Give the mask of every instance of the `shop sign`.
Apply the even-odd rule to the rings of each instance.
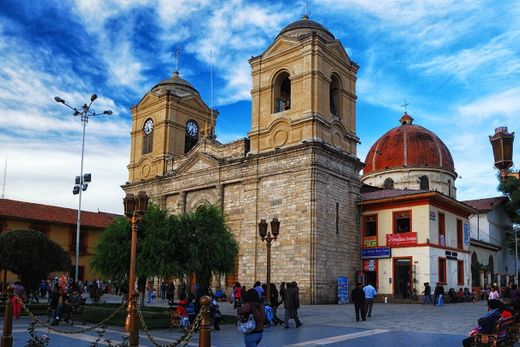
[[[434,211],[430,211],[429,214],[429,220],[435,221],[436,219],[436,212]]]
[[[391,249],[388,247],[374,247],[372,248],[367,248],[361,249],[361,258],[364,259],[386,258],[391,258]]]
[[[387,246],[400,246],[417,244],[417,233],[415,232],[408,232],[404,233],[388,234],[386,236]]]
[[[374,259],[366,259],[368,260],[363,260],[363,271],[367,272],[371,271],[375,271],[375,269],[376,263],[375,265],[376,260]]]
[[[464,223],[463,234],[464,232],[464,244],[467,245],[469,244],[470,236],[470,230],[469,225],[468,223]]]
[[[363,240],[363,247],[367,248],[368,247],[376,247],[377,245],[377,236],[370,236],[368,237],[364,237]]]

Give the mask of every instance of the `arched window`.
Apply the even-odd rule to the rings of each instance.
[[[384,182],[384,188],[387,189],[394,189],[394,181],[390,178],[386,178]]]
[[[153,148],[153,137],[154,123],[152,119],[148,118],[145,122],[143,126],[143,134],[142,151],[142,155],[147,154],[152,152]]]
[[[341,105],[340,98],[341,84],[338,76],[336,75],[332,75],[331,78],[330,88],[329,91],[329,95],[330,111],[332,115],[339,117],[341,116]]]
[[[488,262],[488,266],[487,264],[488,270],[491,274],[491,281],[494,282],[494,260],[492,255],[489,255]]]
[[[472,282],[472,286],[481,286],[480,279],[480,272],[481,268],[479,263],[478,260],[477,254],[473,251],[471,258],[471,264]]]
[[[291,109],[291,83],[288,72],[282,72],[276,77],[274,85],[274,113],[282,112]]]
[[[419,177],[420,186],[420,190],[428,190],[430,189],[429,180],[427,176],[426,175]]]
[[[193,120],[188,120],[186,124],[185,131],[185,149],[184,153],[187,153],[197,144],[198,140],[199,130],[199,126],[197,122]]]

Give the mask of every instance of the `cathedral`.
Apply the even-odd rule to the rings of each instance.
[[[355,154],[359,140],[356,130],[356,76],[359,66],[351,60],[340,41],[322,25],[305,16],[283,28],[265,51],[249,60],[252,78],[252,102],[251,127],[246,138],[223,144],[218,141],[214,131],[218,113],[206,104],[195,87],[175,72],[171,77],[158,83],[132,108],[131,149],[128,180],[123,187],[126,193],[147,192],[156,204],[174,214],[184,214],[206,204],[216,204],[222,211],[240,246],[235,272],[226,276],[226,282],[219,285],[229,288],[235,280],[249,287],[256,281],[266,282],[267,248],[258,233],[258,221],[276,218],[281,222],[279,236],[272,244],[271,261],[271,281],[275,283],[296,281],[300,289],[301,302],[305,304],[336,303],[339,277],[375,284],[382,297],[407,299],[422,291],[424,283],[440,283],[450,288],[468,287],[491,282],[507,261],[505,256],[495,254],[502,248],[503,230],[496,230],[495,243],[470,220],[490,211],[490,226],[499,214],[484,205],[486,199],[465,202],[457,201],[455,181],[458,177],[449,148],[432,132],[414,123],[414,119],[405,112],[399,120],[398,126],[384,134],[373,145],[363,163]],[[495,267],[491,251],[499,261],[499,268]],[[483,258],[489,265],[480,267]]]
[[[132,108],[131,150],[128,181],[123,187],[126,193],[147,192],[155,203],[173,213],[180,214],[195,210],[203,204],[215,204],[221,208],[239,244],[236,273],[227,277],[227,285],[237,280],[249,287],[257,280],[266,282],[266,247],[258,233],[258,221],[276,218],[281,222],[279,238],[272,243],[271,278],[274,283],[297,281],[302,303],[335,303],[338,277],[351,276],[360,268],[359,249],[359,217],[357,205],[361,186],[359,173],[364,165],[355,154],[359,139],[356,133],[356,74],[359,67],[350,58],[340,41],[322,25],[305,16],[283,28],[265,51],[249,60],[252,77],[252,103],[251,128],[246,138],[225,144],[216,141],[214,130],[218,113],[208,107],[194,87],[176,72],[169,78],[158,83]]]

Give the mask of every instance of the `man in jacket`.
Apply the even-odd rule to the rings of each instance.
[[[296,324],[296,329],[304,324],[299,320],[297,311],[300,305],[299,298],[299,290],[296,282],[292,282],[287,284],[287,288],[285,294],[284,302],[285,314],[285,328],[288,329],[289,327],[289,319],[292,318],[294,319]]]
[[[474,341],[476,333],[489,334],[493,332],[497,323],[501,317],[499,310],[501,303],[498,299],[493,299],[488,301],[488,312],[482,317],[478,321],[478,328],[468,337],[463,340],[463,346],[466,347],[472,346]]]
[[[364,292],[362,288],[362,283],[358,282],[355,289],[353,289],[351,295],[352,301],[354,304],[355,309],[356,321],[360,321],[360,314],[363,321],[367,320],[366,319],[365,306],[365,296]]]

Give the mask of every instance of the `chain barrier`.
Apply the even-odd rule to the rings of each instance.
[[[17,294],[13,295],[18,298],[21,305],[24,310],[33,321],[37,322],[45,327],[50,330],[60,333],[69,335],[78,334],[82,334],[93,330],[103,326],[119,312],[122,308],[126,307],[127,303],[124,303],[108,316],[100,322],[90,327],[82,329],[76,330],[63,330],[55,328],[49,324],[43,321],[33,314],[25,304],[21,298]]]
[[[167,345],[163,345],[157,342],[149,330],[145,322],[141,308],[139,303],[137,303],[137,310],[140,322],[142,327],[146,334],[149,341],[156,347],[175,347],[179,345],[186,346],[197,329],[198,329],[204,313],[208,312],[209,308],[208,306],[201,306],[199,312],[190,328],[185,331],[177,340]]]

